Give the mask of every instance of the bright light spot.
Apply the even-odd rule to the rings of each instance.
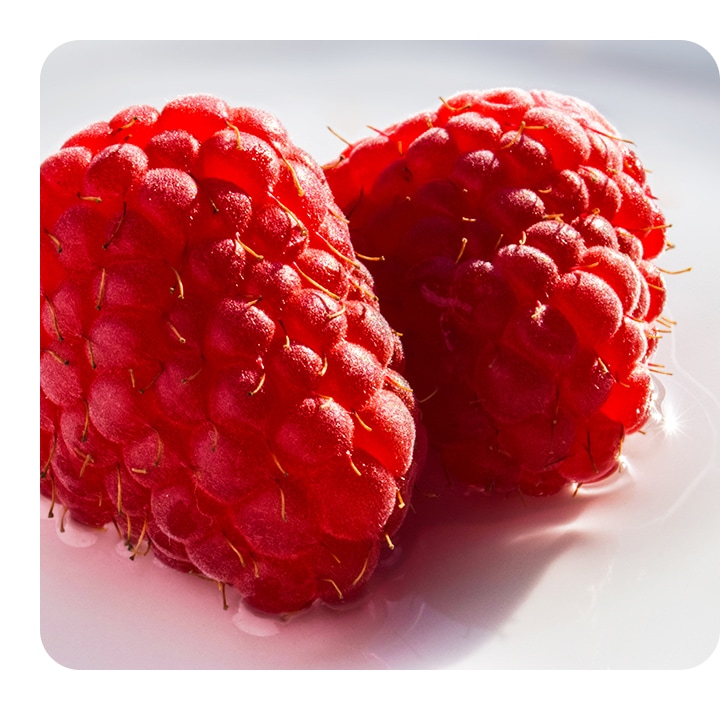
[[[664,435],[674,437],[684,433],[685,429],[684,424],[685,417],[672,406],[670,402],[666,401],[663,403],[660,424],[661,428]]]

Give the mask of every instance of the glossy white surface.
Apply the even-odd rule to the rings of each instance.
[[[273,111],[285,124],[294,140],[326,163],[343,148],[326,126],[351,140],[422,109],[462,89],[504,86],[552,89],[582,97],[600,109],[635,144],[670,223],[675,248],[659,264],[670,271],[692,266],[691,273],[669,277],[668,316],[678,322],[672,335],[663,339],[657,357],[673,374],[660,380],[663,419],[627,441],[625,472],[605,484],[547,500],[450,499],[451,515],[432,500],[416,497],[417,512],[402,530],[395,552],[373,579],[362,601],[345,610],[316,609],[284,622],[250,613],[230,591],[225,612],[215,585],[165,569],[148,556],[130,562],[113,529],[98,534],[69,524],[61,536],[41,500],[41,635],[46,651],[59,665],[82,669],[356,669],[687,669],[703,663],[715,649],[720,631],[720,366],[717,209],[720,107],[720,80],[715,62],[701,47],[687,43],[344,43],[276,42],[147,44],[94,42],[63,45],[47,59],[41,82],[41,158],[53,151],[73,132],[134,102],[160,106],[180,93],[213,93],[236,105],[253,105]]]

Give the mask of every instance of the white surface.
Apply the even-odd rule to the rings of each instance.
[[[670,223],[675,250],[663,256],[660,265],[671,270],[693,266],[691,274],[669,276],[668,316],[679,322],[671,336],[663,340],[657,357],[674,375],[662,379],[664,423],[628,440],[626,472],[605,486],[583,488],[577,496],[534,501],[459,500],[451,517],[416,497],[418,512],[401,532],[396,553],[373,579],[363,602],[341,612],[321,608],[284,622],[246,612],[231,591],[225,612],[216,586],[161,567],[149,556],[129,562],[112,529],[100,534],[73,526],[60,536],[41,501],[41,638],[49,656],[63,666],[82,669],[271,669],[275,668],[466,669],[688,669],[706,661],[717,645],[720,628],[720,461],[718,451],[720,386],[717,206],[720,108],[720,81],[714,60],[699,46],[687,43],[358,43],[311,42],[169,43],[84,42],[60,46],[46,61],[41,80],[41,159],[53,151],[73,132],[136,102],[160,106],[181,93],[214,93],[234,105],[253,105],[273,111],[286,125],[294,140],[325,163],[343,148],[326,125],[352,141],[368,133],[367,123],[379,127],[428,107],[462,89],[507,86],[552,89],[584,98],[603,112],[635,144]]]

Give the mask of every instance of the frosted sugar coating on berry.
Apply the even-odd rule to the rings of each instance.
[[[647,182],[645,170],[633,148],[600,112],[583,100],[553,92],[505,87],[483,91],[464,91],[441,101],[438,107],[396,123],[348,146],[325,170],[331,188],[349,220],[351,235],[358,251],[378,258],[370,264],[383,311],[392,327],[403,334],[409,381],[421,399],[424,422],[450,473],[465,484],[489,492],[521,491],[533,495],[552,495],[567,485],[598,481],[617,470],[624,436],[644,426],[653,396],[651,357],[666,323],[659,324],[665,302],[665,283],[654,261],[666,248],[666,221]]]
[[[79,521],[100,526],[113,523],[136,555],[152,550],[163,563],[234,586],[251,605],[268,612],[289,613],[318,601],[339,602],[357,594],[371,576],[406,514],[422,453],[418,414],[412,391],[397,369],[404,362],[400,340],[380,312],[371,276],[355,255],[346,222],[330,192],[322,170],[306,152],[294,145],[277,119],[261,109],[234,107],[211,95],[175,98],[160,110],[144,105],[131,106],[77,133],[41,165],[41,491]]]

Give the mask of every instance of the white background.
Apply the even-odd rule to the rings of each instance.
[[[325,126],[352,140],[368,133],[366,124],[381,126],[427,107],[458,90],[506,85],[555,89],[593,102],[635,145],[668,218],[677,249],[661,258],[665,269],[694,268],[690,274],[669,278],[668,315],[679,322],[657,355],[674,375],[664,379],[663,405],[674,430],[652,429],[646,437],[628,444],[628,471],[613,484],[570,500],[462,504],[452,521],[437,515],[421,530],[410,524],[397,561],[376,575],[364,604],[342,613],[306,614],[285,624],[246,613],[232,597],[232,610],[223,613],[214,587],[160,568],[149,557],[130,563],[117,554],[115,540],[74,529],[62,540],[53,521],[41,519],[40,635],[49,658],[62,667],[111,669],[174,668],[188,669],[355,668],[382,669],[688,669],[702,665],[715,649],[720,629],[720,483],[718,468],[719,369],[716,208],[720,82],[715,61],[702,47],[691,43],[356,42],[246,42],[234,43],[74,43],[61,45],[47,58],[40,79],[40,160],[74,131],[134,103],[162,104],[176,95],[198,91],[217,94],[229,102],[271,109],[285,124],[294,140],[324,163],[343,147]]]

